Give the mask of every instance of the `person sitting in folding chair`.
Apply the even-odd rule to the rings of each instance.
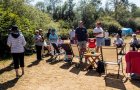
[[[61,47],[65,50],[65,57],[64,61],[67,62],[72,62],[73,57],[73,53],[71,47],[69,43],[64,43],[60,45],[62,46]]]
[[[132,38],[130,42],[130,47],[132,47],[132,49],[134,52],[137,48],[137,51],[140,47],[140,43],[139,45],[140,40],[136,37],[136,34],[132,34]]]
[[[115,39],[114,40],[114,44],[113,42],[114,46],[118,47],[116,48],[121,48],[120,52],[118,53],[121,54],[122,54],[123,49],[124,51],[125,44],[122,38],[119,38],[121,37],[117,34]]]
[[[53,43],[57,44],[58,39],[58,35],[55,33],[55,29],[53,29],[52,28],[51,33],[49,36],[49,40],[51,44]],[[55,49],[53,53],[53,51],[51,52],[52,54],[52,55],[55,53]],[[53,47],[51,45],[51,50],[54,50],[53,49]]]

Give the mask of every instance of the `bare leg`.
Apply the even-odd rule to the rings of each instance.
[[[99,52],[99,48],[101,47],[97,46],[96,49],[97,54]]]
[[[22,73],[23,76],[24,74],[24,67],[21,67]]]
[[[16,74],[16,78],[20,78],[19,77],[18,69],[15,69]]]

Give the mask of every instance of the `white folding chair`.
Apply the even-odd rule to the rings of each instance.
[[[101,48],[101,52],[102,60],[103,60],[105,64],[106,73],[107,75],[107,66],[110,65],[114,65],[118,66],[118,71],[117,78],[119,78],[120,74],[120,72],[121,70],[124,76],[123,69],[122,56],[120,55],[118,55],[118,51],[117,47],[113,46],[102,46]]]

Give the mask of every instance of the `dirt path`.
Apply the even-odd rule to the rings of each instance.
[[[15,73],[13,69],[13,65],[11,63],[12,60],[10,60],[6,62],[0,62],[0,90],[43,90],[127,90],[140,90],[140,82],[131,82],[129,81],[125,83],[121,83],[123,82],[119,79],[116,79],[116,75],[109,75],[114,78],[108,78],[104,79],[104,76],[99,77],[95,70],[87,71],[83,71],[83,68],[79,69],[74,67],[74,65],[70,65],[64,62],[63,60],[52,63],[49,63],[48,61],[50,57],[47,57],[43,60],[39,62],[38,63],[35,59],[35,55],[31,55],[33,56],[26,56],[25,59],[25,65],[26,63],[25,71],[25,75],[23,76],[19,79],[15,79]],[[108,71],[111,73],[117,73],[117,71]],[[81,66],[84,67],[85,67],[85,65]],[[76,59],[73,61],[77,61]]]

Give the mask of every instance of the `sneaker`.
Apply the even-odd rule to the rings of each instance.
[[[21,77],[18,75],[16,75],[16,79],[19,79]]]
[[[63,60],[66,62],[70,62],[72,60],[68,59]]]

